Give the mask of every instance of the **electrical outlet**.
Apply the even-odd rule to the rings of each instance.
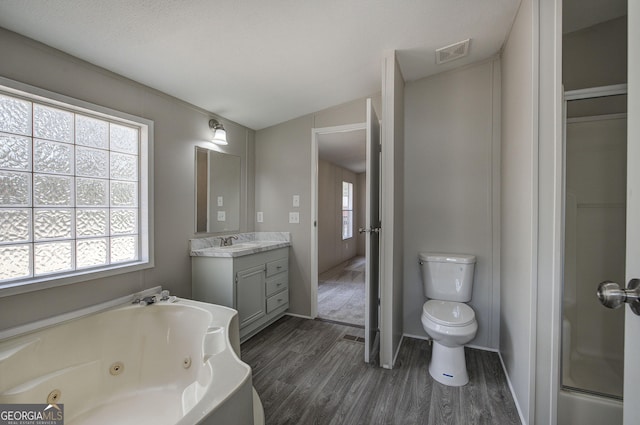
[[[262,223],[263,221],[263,213],[264,212],[261,211],[257,212],[257,221],[258,223]]]
[[[289,212],[289,223],[296,224],[300,222],[299,219],[299,212]]]
[[[224,211],[217,211],[217,221],[222,222],[226,221],[226,212]]]

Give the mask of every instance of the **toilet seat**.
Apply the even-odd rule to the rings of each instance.
[[[459,327],[469,325],[475,321],[475,313],[473,309],[464,303],[436,300],[429,300],[423,304],[423,315],[427,318],[436,323],[445,326]]]

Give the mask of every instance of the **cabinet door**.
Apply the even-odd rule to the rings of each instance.
[[[266,315],[266,309],[264,292],[265,274],[264,266],[260,266],[238,272],[236,276],[236,307],[238,311],[241,328],[246,325]]]

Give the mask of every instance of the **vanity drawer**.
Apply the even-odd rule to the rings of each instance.
[[[288,270],[288,258],[283,258],[278,260],[277,260],[266,263],[266,276],[268,277]]]
[[[289,294],[288,289],[272,296],[267,299],[267,314],[268,314],[277,309],[284,306],[288,306],[289,300]]]
[[[265,295],[268,297],[276,293],[288,288],[288,273],[282,273],[269,278],[268,278],[265,284]]]

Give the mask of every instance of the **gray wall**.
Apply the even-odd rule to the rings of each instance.
[[[357,207],[360,190],[357,180],[356,174],[346,169],[326,161],[320,160],[318,166],[318,272],[322,273],[355,256],[357,247],[357,224],[359,220]],[[354,222],[353,237],[345,240],[342,239],[342,181],[353,183],[354,209],[353,216]]]
[[[534,116],[537,112],[537,101],[535,64],[533,54],[535,35],[534,28],[536,1],[523,0],[502,54],[502,105],[501,218],[501,276],[500,352],[518,404],[524,418],[529,422],[533,380],[531,375],[535,334],[535,322],[533,309],[535,284],[534,275],[537,233],[535,178],[537,171],[537,142]]]
[[[365,122],[365,98],[300,117],[256,132],[255,153],[255,168],[256,184],[255,211],[263,211],[264,223],[256,223],[256,231],[285,231],[291,233],[290,266],[290,313],[306,316],[311,315],[311,198],[311,142],[312,128],[330,127]],[[300,224],[288,224],[289,211],[298,211],[300,215]],[[292,195],[300,195],[300,207],[296,208],[292,207]],[[373,100],[379,111],[380,98],[378,94]]]
[[[0,298],[0,328],[6,328],[78,309],[161,284],[177,295],[189,297],[191,293],[191,275],[188,239],[194,237],[194,178],[195,146],[213,146],[205,141],[212,136],[207,121],[213,115],[186,103],[63,53],[10,32],[0,29],[0,75],[24,83],[106,107],[153,120],[155,125],[154,156],[155,267],[151,269],[13,296]],[[243,230],[252,230],[253,220],[248,222],[247,217],[254,217],[253,207],[253,131],[229,121],[221,119],[227,130],[230,143],[225,151],[242,157],[242,209],[241,226]]]
[[[405,132],[404,202],[405,208],[404,259],[404,332],[409,335],[426,336],[420,320],[425,299],[417,258],[419,252],[441,252],[474,254],[477,258],[472,299],[470,304],[474,309],[479,327],[472,345],[494,349],[498,347],[499,280],[496,260],[499,231],[496,219],[499,209],[496,196],[499,188],[497,176],[499,145],[499,131],[496,118],[499,114],[499,59],[493,59],[456,70],[406,84],[405,89]]]

